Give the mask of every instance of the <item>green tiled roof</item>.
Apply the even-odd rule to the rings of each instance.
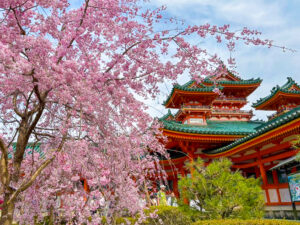
[[[290,77],[287,77],[287,81],[288,80],[281,88],[283,89],[287,89],[287,90],[294,85],[298,87],[296,88],[299,88],[300,90],[300,86]]]
[[[171,92],[168,97],[166,101],[164,101],[163,105],[166,105],[170,99],[173,94],[175,90],[175,89],[180,90],[194,92],[213,92],[216,86],[206,86],[202,83],[197,84],[203,87],[199,88],[200,87],[189,87],[196,81],[192,80],[182,85],[176,84],[173,87]],[[242,80],[237,76],[230,73],[233,76],[241,80],[237,81],[217,81],[216,84],[218,84],[218,89],[222,90],[223,89],[222,84],[239,85],[244,84],[257,84],[262,82],[262,79],[259,78],[255,79]],[[203,82],[211,84],[214,84],[214,81],[211,80],[211,77],[206,77],[203,81]]]
[[[227,73],[231,76],[239,80],[242,80],[240,77],[234,74],[233,73],[233,72],[229,70],[226,66],[223,61],[221,62],[222,66],[222,70],[224,70],[226,68]],[[218,68],[217,67],[216,72],[219,72],[221,70]],[[213,75],[210,77],[212,77],[217,75]]]
[[[194,80],[190,80],[190,81],[180,86],[186,88],[191,88],[189,86],[193,84],[194,83],[196,82]],[[201,86],[204,88],[206,87],[204,84],[200,83],[197,84]]]
[[[163,124],[164,128],[168,130],[177,131],[186,133],[205,134],[228,135],[247,135],[256,131],[254,129],[262,124],[262,122],[252,121],[247,122],[245,121],[217,121],[207,120],[207,125],[198,125],[182,124],[182,122],[173,121],[169,121],[161,119],[159,120],[164,123]]]
[[[269,131],[278,127],[294,120],[298,118],[300,118],[300,107],[297,107],[290,111],[282,115],[281,115],[274,119],[258,127],[255,132],[244,137],[226,146],[216,149],[203,151],[204,153],[209,154],[211,155],[228,151],[234,147],[235,147],[243,143],[263,134]]]
[[[262,104],[271,99],[276,93],[280,91],[284,93],[293,94],[299,94],[300,96],[300,91],[292,90],[290,90],[288,89],[294,85],[298,87],[300,90],[300,86],[290,77],[287,77],[288,81],[282,86],[281,87],[279,86],[278,85],[271,90],[271,94],[267,96],[264,98],[260,98],[257,102],[252,104],[253,107],[257,107]]]
[[[251,78],[253,79],[244,80],[240,77],[236,75],[232,72],[230,70],[226,69],[227,73],[232,77],[236,78],[238,80],[234,81],[218,81],[215,83],[219,84],[230,84],[234,85],[234,84],[238,85],[243,84],[257,84],[262,82],[262,79],[259,78],[255,79]],[[204,81],[207,83],[214,83],[211,79],[212,78],[216,76],[216,74],[205,78]],[[223,62],[223,68],[226,68],[225,64]],[[218,72],[218,71],[219,70],[215,71]]]
[[[229,70],[227,68],[227,72],[232,76],[240,80],[242,80],[241,77],[238,76],[233,73]]]
[[[166,113],[163,117],[159,118],[160,121],[165,120],[171,116],[172,117],[174,117],[174,115],[172,114],[170,109],[169,108],[167,115]]]
[[[255,79],[251,78],[253,79],[244,80],[236,81],[216,81],[217,84],[222,84],[220,85],[224,84],[237,85],[247,84],[245,85],[250,84],[257,84],[262,82],[262,79],[259,78]],[[211,80],[211,79],[207,77],[207,78],[204,79],[204,82],[213,84],[215,82]]]
[[[213,93],[214,88],[215,90],[215,86],[206,87],[200,88],[188,87],[192,82],[189,84],[188,84],[189,82],[183,85],[176,84],[174,85],[170,94],[167,99],[163,104],[164,105],[166,105],[170,99],[176,89],[178,90],[182,90],[188,92],[200,92],[198,93],[205,92],[211,92]],[[218,88],[221,90],[224,88],[220,86]]]
[[[41,144],[39,143],[38,142],[35,146],[33,143],[29,143],[26,147],[25,154],[24,152],[24,157],[26,157],[26,155],[32,155],[32,151],[34,151],[34,152],[39,154],[40,158],[44,158],[45,157],[45,153],[41,150]],[[12,146],[14,152],[16,149],[16,143],[13,143]],[[8,158],[9,157],[10,160],[12,158],[12,156],[9,152]]]

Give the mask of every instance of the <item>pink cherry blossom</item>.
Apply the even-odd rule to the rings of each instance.
[[[235,51],[235,41],[241,41],[247,44],[272,46],[272,41],[258,39],[259,32],[245,28],[239,33],[232,32],[229,25],[219,27],[208,24],[196,26],[187,26],[179,30],[156,30],[157,26],[166,23],[171,27],[179,22],[173,18],[163,18],[164,7],[153,10],[142,8],[139,0],[84,0],[79,7],[73,7],[71,0],[0,0],[0,111],[1,115],[0,152],[0,199],[4,200],[0,224],[11,224],[13,220],[23,224],[33,224],[33,220],[42,221],[44,215],[60,215],[55,217],[57,224],[61,219],[70,223],[100,224],[99,213],[109,219],[116,214],[141,212],[145,206],[139,202],[145,196],[152,185],[151,181],[159,174],[165,174],[158,165],[158,155],[166,155],[161,135],[160,125],[145,112],[146,105],[135,97],[154,98],[159,94],[158,84],[166,79],[174,80],[180,75],[187,71],[195,81],[201,82],[201,75],[213,75],[220,64],[219,56],[209,54],[207,50],[189,43],[189,36],[194,35],[198,38],[211,38],[219,42],[224,41],[230,52]],[[38,145],[43,154],[30,150],[26,147]],[[234,58],[230,58],[229,64],[235,64]]]

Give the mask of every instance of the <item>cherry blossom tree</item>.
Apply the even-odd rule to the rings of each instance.
[[[259,33],[245,28],[239,33],[231,32],[228,25],[220,27],[208,25],[186,26],[171,18],[163,17],[165,8],[145,9],[142,2],[135,0],[83,0],[81,6],[75,7],[67,0],[0,0],[0,103],[1,117],[0,150],[0,197],[3,201],[0,224],[9,225],[14,220],[24,224],[32,224],[34,220],[40,221],[44,215],[56,215],[56,219],[78,224],[84,223],[101,224],[99,212],[104,212],[108,219],[124,212],[132,215],[146,207],[140,200],[149,198],[148,190],[151,178],[161,173],[156,155],[165,155],[159,125],[145,111],[146,105],[135,97],[154,98],[159,92],[157,84],[165,79],[174,79],[187,70],[195,80],[200,80],[200,75],[212,75],[220,64],[218,56],[208,54],[205,49],[189,43],[189,37],[194,34],[198,39],[210,37],[216,39],[216,43],[224,41],[230,52],[234,50],[235,42],[239,40],[247,44],[262,45],[272,45],[270,41],[257,39]],[[27,147],[40,146],[44,154],[40,155]],[[170,29],[158,30],[161,24],[168,25]],[[227,63],[234,64],[234,59],[230,58]],[[171,29],[172,26],[181,29]]]

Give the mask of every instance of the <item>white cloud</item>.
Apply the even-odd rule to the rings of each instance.
[[[175,14],[183,16],[186,19],[190,21],[196,22],[201,18],[197,17],[197,13],[201,15],[205,15],[209,17],[213,17],[225,20],[230,23],[236,23],[241,25],[245,25],[259,27],[269,27],[280,26],[286,23],[285,15],[282,11],[282,2],[278,1],[267,2],[260,0],[243,1],[239,0],[228,1],[216,0],[154,0],[153,2],[157,5],[166,5],[171,12]],[[189,11],[193,12],[191,15]]]
[[[300,7],[300,2],[289,2],[276,0],[272,1],[262,0],[253,0],[249,1],[235,0],[154,0],[154,5],[167,5],[167,15],[186,20],[186,24],[196,25],[200,25],[208,22],[212,24],[232,24],[235,29],[241,28],[245,26],[262,31],[263,35],[262,37],[274,40],[276,44],[297,50],[296,53],[287,52],[283,53],[281,49],[275,48],[269,49],[265,47],[250,46],[238,45],[237,50],[234,54],[237,61],[237,70],[242,78],[246,79],[259,77],[263,79],[261,86],[248,98],[250,103],[245,108],[250,109],[250,105],[260,98],[269,95],[271,88],[277,85],[283,85],[286,81],[286,77],[290,76],[300,84],[300,45],[299,41],[300,33],[300,29],[299,24],[295,21],[299,21],[299,16],[295,9]],[[213,53],[218,53],[224,60],[228,57],[228,53],[223,48],[211,41],[205,40],[201,45],[208,49]],[[157,102],[161,103],[166,97],[166,89],[163,84],[161,88],[164,93],[159,99],[159,101],[153,102],[152,106],[163,110],[162,106],[157,104]],[[270,112],[259,111],[255,111],[256,118],[265,119]],[[178,80],[181,84],[189,79],[188,75],[179,78]],[[195,43],[199,40],[190,40]],[[170,86],[167,87],[171,90]]]
[[[266,26],[274,26],[283,25],[285,22],[284,16],[281,12],[279,3],[274,1],[273,3],[267,3],[267,4],[262,1],[232,1],[224,4],[219,1],[213,1],[216,3],[211,5],[213,8],[215,5],[216,13],[226,20],[230,22],[238,23],[243,24],[250,24],[257,27]]]

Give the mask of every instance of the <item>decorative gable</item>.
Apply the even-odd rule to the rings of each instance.
[[[298,85],[294,84],[287,90],[292,91],[300,91],[300,87]]]

